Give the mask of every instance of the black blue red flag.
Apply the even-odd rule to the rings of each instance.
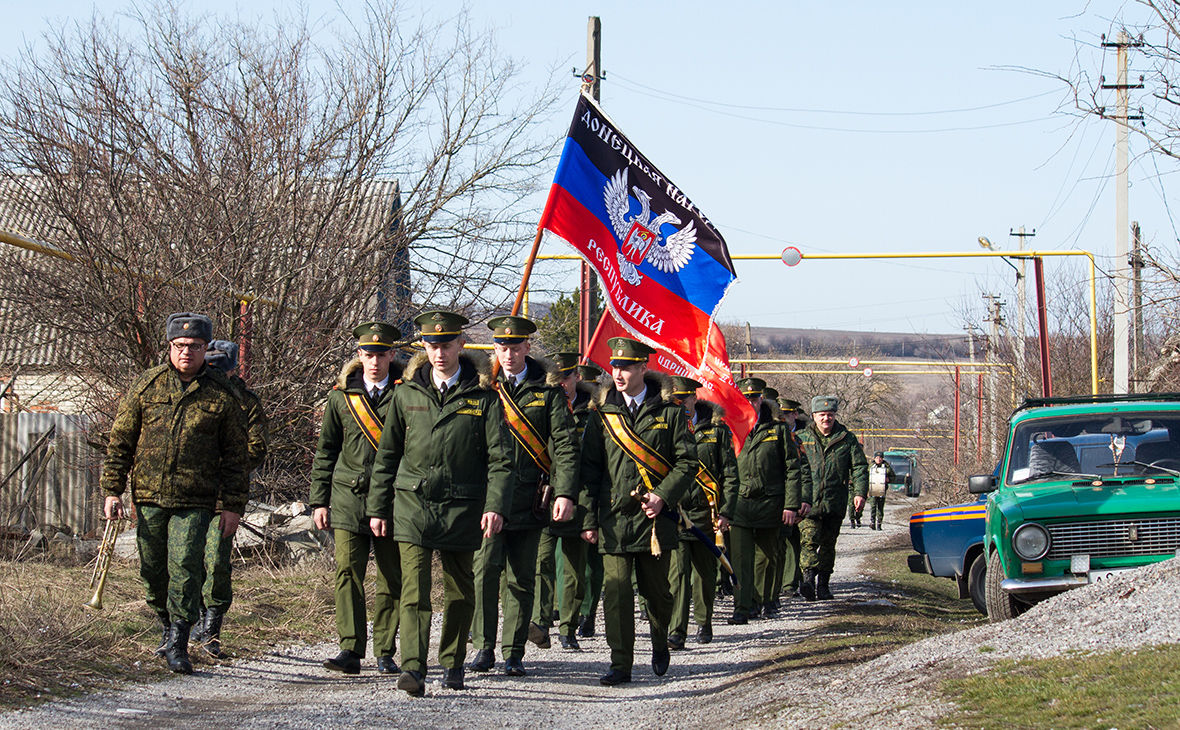
[[[590,98],[581,95],[539,226],[574,247],[599,274],[608,306],[615,317],[635,338],[671,353],[693,371],[705,368],[712,338],[721,335],[711,322],[730,285],[737,279],[724,238],[684,192],[638,151]]]

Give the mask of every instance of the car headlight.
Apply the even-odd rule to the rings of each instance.
[[[1025,523],[1018,527],[1012,535],[1012,545],[1018,556],[1027,561],[1039,560],[1046,555],[1049,549],[1050,539],[1048,532],[1042,525],[1035,523]]]

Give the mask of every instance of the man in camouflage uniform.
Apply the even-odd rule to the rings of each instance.
[[[528,356],[535,324],[522,316],[502,316],[491,319],[487,325],[493,332],[493,356],[500,372],[496,385],[505,418],[508,450],[513,467],[509,508],[502,531],[483,540],[475,559],[475,621],[471,638],[477,653],[469,668],[477,672],[488,672],[495,664],[493,645],[499,618],[498,606],[503,600],[504,612],[501,642],[505,676],[526,676],[523,658],[535,596],[538,549],[542,531],[552,517],[559,522],[570,522],[578,494],[578,453],[574,425],[566,394],[558,384],[560,376],[546,363]],[[547,633],[542,638],[533,631],[534,641],[548,645]]]
[[[737,481],[737,466],[732,444],[732,435],[724,420],[724,411],[719,405],[698,399],[696,393],[702,384],[688,377],[673,377],[673,396],[680,400],[695,434],[697,457],[702,474],[695,480],[686,497],[681,500],[678,510],[716,543],[717,525],[724,503],[724,496],[728,483]],[[670,578],[674,599],[674,606],[668,639],[669,649],[680,650],[685,648],[691,600],[698,629],[696,636],[698,643],[711,643],[713,636],[712,621],[717,582],[719,561],[710,549],[685,528],[680,530],[680,539],[670,565]],[[707,482],[713,493],[707,495],[704,486]]]
[[[400,670],[394,660],[395,640],[399,625],[399,603],[401,592],[401,571],[399,547],[391,536],[373,534],[365,502],[372,483],[372,470],[388,407],[402,368],[395,359],[394,343],[400,338],[400,330],[389,322],[373,321],[358,325],[352,332],[356,342],[355,356],[344,365],[327,399],[312,473],[309,501],[317,529],[333,531],[336,568],[334,582],[335,613],[339,654],[322,662],[326,669],[347,674],[359,674],[367,643],[365,580],[371,551],[376,569],[372,637],[378,673],[397,674]]]
[[[205,537],[218,503],[222,506],[219,522],[222,537],[231,539],[246,505],[248,486],[248,459],[245,420],[241,404],[223,373],[205,365],[204,354],[212,335],[212,321],[204,315],[185,312],[169,315],[165,327],[169,350],[167,363],[151,368],[135,380],[118,405],[99,486],[106,494],[103,511],[108,520],[123,517],[122,495],[129,480],[136,513],[140,571],[147,593],[147,604],[156,612],[164,632],[161,649],[171,671],[188,674],[193,672],[187,649],[192,624],[199,618]]]
[[[766,384],[761,378],[744,378],[736,384],[755,409],[758,419],[749,433],[737,459],[738,483],[730,486],[723,505],[723,525],[730,525],[732,553],[738,582],[730,624],[744,625],[752,615],[773,616],[776,612],[773,591],[775,574],[782,571],[779,533],[781,526],[795,524],[810,508],[809,491],[802,476],[802,457],[787,425],[774,419],[772,406],[762,396]],[[762,570],[757,572],[756,563],[762,563]]]
[[[653,673],[660,677],[667,671],[670,659],[667,636],[673,605],[668,579],[668,553],[678,545],[678,532],[675,521],[658,517],[665,507],[677,505],[691,486],[698,466],[695,444],[682,408],[671,396],[664,376],[648,372],[646,364],[653,348],[627,337],[610,338],[613,387],[603,389],[588,423],[583,442],[583,479],[586,485],[588,509],[582,538],[599,546],[604,564],[604,619],[611,656],[610,670],[598,680],[606,687],[631,682],[635,634],[633,572],[649,612]]]
[[[550,645],[548,630],[554,623],[554,606],[556,594],[557,558],[559,551],[562,559],[562,584],[560,609],[556,612],[558,623],[560,644],[563,649],[580,650],[576,634],[579,610],[584,599],[587,544],[581,538],[579,533],[585,516],[584,505],[577,504],[573,520],[560,522],[552,518],[542,532],[538,551],[535,601],[532,621],[529,628],[529,639],[543,649]],[[579,381],[577,371],[580,354],[575,352],[560,352],[552,355],[561,386],[571,408],[580,460],[580,446],[594,391],[588,384]]]
[[[829,582],[834,565],[836,543],[847,506],[851,486],[854,501],[862,507],[868,487],[868,470],[863,448],[854,434],[836,420],[838,397],[829,395],[813,397],[811,404],[813,422],[797,434],[808,456],[812,473],[813,497],[811,514],[801,522],[801,562],[804,573],[804,581],[800,589],[806,600],[828,600],[832,598]]]
[[[223,619],[232,603],[232,577],[231,560],[233,540],[222,538],[218,520],[211,520],[206,539],[204,566],[205,570],[200,619],[191,632],[193,640],[200,643],[205,651],[215,659],[222,657],[220,635]],[[248,468],[251,473],[261,465],[266,456],[268,436],[266,416],[260,399],[235,372],[238,364],[238,344],[225,340],[212,340],[205,354],[206,365],[224,372],[242,405],[247,427]],[[222,512],[220,503],[216,511]]]
[[[439,659],[444,669],[443,687],[463,690],[466,645],[474,614],[475,591],[473,558],[483,539],[498,534],[512,505],[512,469],[501,406],[483,357],[478,360],[463,354],[462,327],[469,321],[460,314],[438,310],[425,312],[414,319],[426,351],[412,358],[388,408],[366,506],[374,535],[390,535],[399,543],[402,573],[401,611],[402,671],[396,686],[411,696],[424,695],[431,622],[432,554],[439,551],[444,589]]]

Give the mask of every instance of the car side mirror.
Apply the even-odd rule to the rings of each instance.
[[[978,475],[972,475],[968,477],[968,491],[972,494],[983,494],[995,491],[996,487],[996,477],[991,474],[982,474]]]

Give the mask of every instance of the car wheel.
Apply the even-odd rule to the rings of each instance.
[[[1002,589],[1001,584],[1004,574],[997,551],[993,551],[987,561],[985,573],[985,592],[986,612],[990,621],[997,622],[1014,618],[1026,610],[1027,606]]]
[[[968,592],[975,608],[982,614],[987,615],[986,594],[986,585],[987,559],[981,551],[972,562],[967,574]]]

